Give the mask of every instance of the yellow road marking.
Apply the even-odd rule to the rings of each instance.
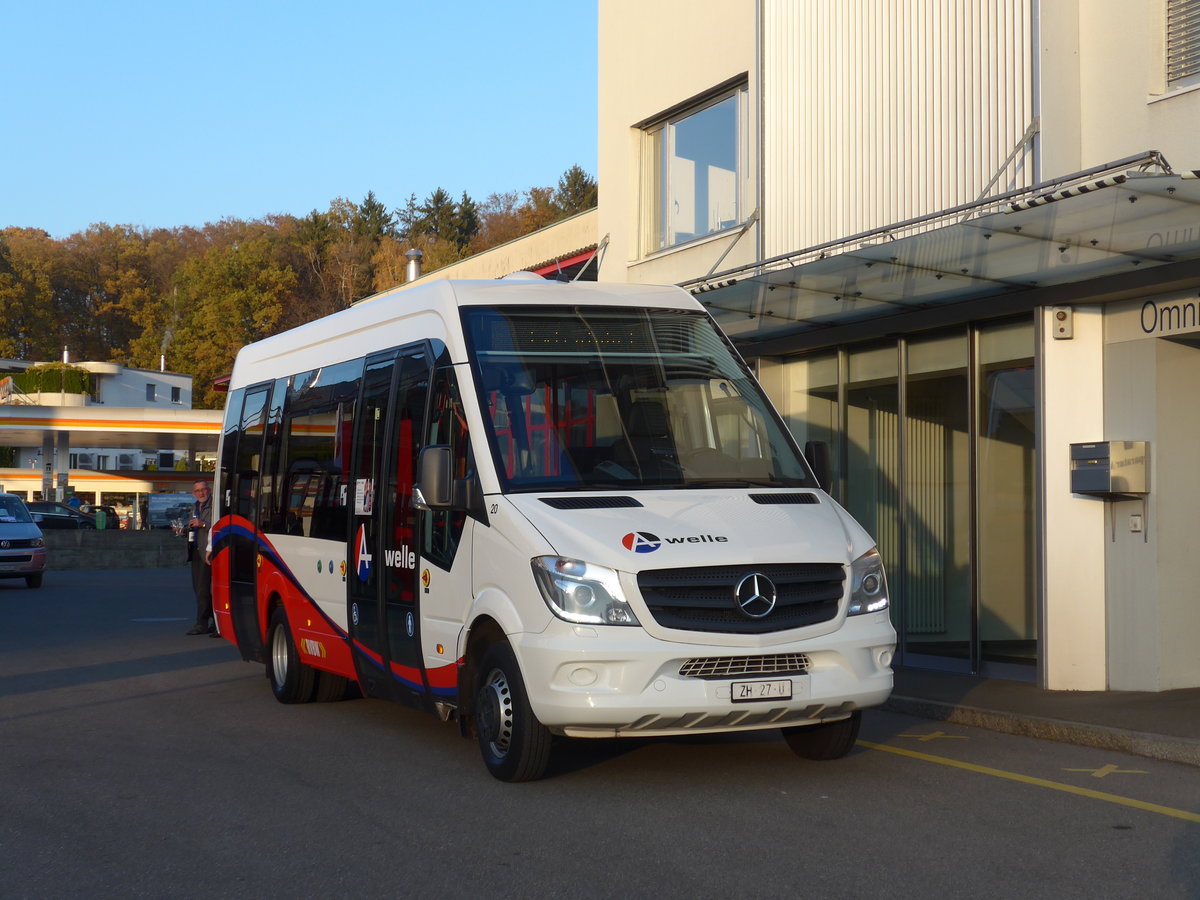
[[[1072,768],[1064,769],[1064,771],[1075,772],[1085,772],[1090,774],[1096,778],[1103,778],[1110,774],[1149,774],[1143,770],[1123,770],[1112,764],[1108,764],[1097,769],[1083,768]]]
[[[1143,810],[1200,824],[1200,814],[1071,785],[937,756],[917,751],[859,740],[858,745],[873,749],[1013,781]]]
[[[941,731],[935,731],[935,732],[924,734],[907,733],[899,735],[900,737],[913,738],[925,742],[937,739],[949,739],[966,740],[966,736],[954,735],[949,735]]]

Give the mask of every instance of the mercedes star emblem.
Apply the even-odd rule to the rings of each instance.
[[[750,573],[742,578],[737,584],[734,591],[735,602],[742,613],[750,618],[759,619],[768,615],[774,609],[777,599],[777,588],[770,579],[759,573]]]

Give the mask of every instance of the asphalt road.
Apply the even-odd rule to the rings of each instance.
[[[192,609],[187,570],[50,572],[41,591],[0,580],[0,897],[449,897],[1055,897],[1200,897],[1200,769],[871,711],[856,750],[840,761],[820,763],[797,760],[776,733],[652,741],[570,742],[560,748],[548,778],[531,784],[502,784],[486,774],[475,747],[434,717],[371,699],[287,707],[273,701],[261,667],[243,662],[225,641],[185,635]]]

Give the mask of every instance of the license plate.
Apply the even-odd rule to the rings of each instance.
[[[788,699],[792,698],[792,680],[776,680],[774,681],[734,682],[731,686],[731,697],[733,703]]]

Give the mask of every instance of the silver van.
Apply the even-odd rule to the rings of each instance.
[[[41,587],[46,561],[45,542],[40,527],[19,496],[3,493],[0,497],[0,578],[23,577],[30,588]]]

